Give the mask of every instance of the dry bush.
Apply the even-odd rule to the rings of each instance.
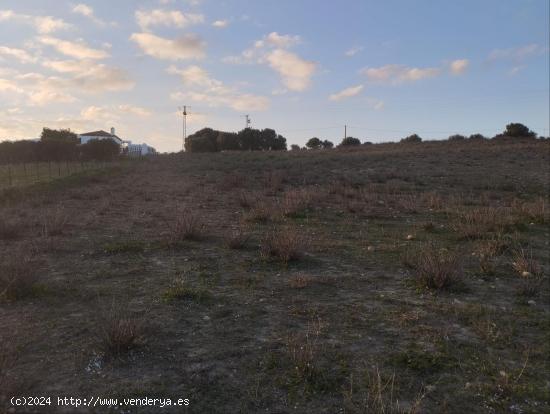
[[[240,191],[237,195],[239,205],[243,208],[245,209],[249,209],[253,207],[257,202],[258,201],[258,197],[248,192],[244,191]]]
[[[452,226],[455,232],[457,232],[460,238],[465,239],[477,239],[486,237],[490,232],[502,232],[506,226],[510,224],[510,216],[509,211],[501,208],[500,209],[489,207],[481,207],[466,211],[458,211],[458,216]]]
[[[43,237],[47,237],[58,236],[63,234],[66,228],[68,220],[68,216],[63,207],[59,205],[52,209],[43,212],[40,221],[40,235]]]
[[[462,270],[460,260],[458,255],[443,249],[439,249],[432,245],[426,245],[415,252],[409,252],[408,262],[408,266],[412,268],[415,277],[419,284],[430,289],[447,289],[459,283],[462,279]]]
[[[229,230],[225,237],[225,244],[228,248],[233,249],[242,249],[250,238],[250,236],[247,232],[246,228],[239,226],[239,227]]]
[[[374,366],[372,370],[366,369],[362,376],[356,382],[352,374],[349,381],[349,388],[343,391],[346,412],[354,413],[375,414],[415,414],[420,412],[421,403],[425,395],[420,392],[411,404],[407,404],[407,407],[395,397],[395,374],[386,377],[381,374],[378,366]]]
[[[278,230],[272,230],[267,233],[261,243],[261,255],[265,258],[276,258],[285,264],[291,261],[298,260],[303,257],[308,242],[304,236],[295,229],[286,227]]]
[[[514,253],[512,265],[515,271],[522,277],[528,277],[533,276],[538,277],[542,276],[542,271],[541,267],[537,261],[533,257],[532,251],[525,251],[524,249],[520,249]]]
[[[285,192],[282,197],[279,204],[280,209],[283,215],[287,217],[293,217],[298,216],[306,210],[310,208],[312,203],[314,194],[312,190],[308,189],[292,189]]]
[[[171,243],[176,243],[185,240],[199,240],[203,238],[205,234],[205,225],[201,216],[199,213],[189,208],[178,210],[176,218],[171,224],[169,231],[169,238]]]
[[[305,334],[301,333],[289,335],[286,340],[286,348],[293,366],[295,370],[294,374],[302,381],[306,382],[312,378],[315,374],[316,368],[316,364],[319,359],[320,348],[318,342],[318,336],[308,330]]]
[[[257,200],[253,207],[244,215],[244,220],[251,222],[265,223],[276,216],[276,211],[272,203],[264,199],[260,199],[262,200]]]
[[[483,274],[490,275],[494,274],[496,269],[495,266],[495,259],[498,255],[502,254],[507,247],[507,243],[501,235],[499,235],[490,239],[480,241],[477,246],[476,251],[473,253],[478,257],[480,270]]]
[[[143,320],[130,313],[127,307],[113,300],[108,308],[102,311],[101,325],[99,329],[101,344],[105,352],[112,355],[119,355],[128,351],[135,346],[142,335],[143,327]]]
[[[13,253],[8,257],[5,257],[0,264],[0,299],[3,298],[10,300],[15,300],[25,298],[33,295],[35,287],[39,278],[36,268],[36,264],[27,253],[20,250]]]
[[[287,180],[286,174],[282,171],[269,171],[264,177],[263,182],[265,190],[265,194],[272,196],[276,194],[283,189],[283,183]]]
[[[548,207],[548,201],[543,197],[539,197],[532,201],[524,202],[520,200],[515,199],[512,203],[512,209],[516,214],[527,217],[529,221],[537,223],[547,223],[550,219],[550,210]]]
[[[302,289],[309,286],[314,282],[314,278],[310,275],[302,273],[300,273],[292,276],[288,281],[288,283],[291,288],[298,289]]]

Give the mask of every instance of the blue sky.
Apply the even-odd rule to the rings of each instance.
[[[0,140],[38,137],[42,127],[69,128],[78,132],[116,127],[118,136],[137,142],[147,142],[162,151],[177,151],[181,146],[181,118],[177,106],[189,105],[188,133],[206,126],[227,130],[239,130],[245,126],[244,114],[250,114],[253,128],[273,128],[287,137],[289,144],[304,144],[312,135],[338,143],[343,135],[343,125],[348,124],[348,135],[375,142],[399,139],[413,132],[427,139],[445,138],[454,133],[495,135],[509,122],[523,122],[541,135],[549,135],[549,9],[548,0],[406,1],[266,1],[161,0],[141,1],[119,0],[54,1],[41,0],[0,1]]]

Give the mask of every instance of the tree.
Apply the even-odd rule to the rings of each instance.
[[[471,140],[483,140],[488,139],[485,136],[479,133],[475,133],[475,134],[470,135],[468,139]]]
[[[501,134],[496,136],[495,138],[507,137],[522,138],[536,138],[537,134],[529,129],[528,127],[520,123],[511,123],[506,125],[506,129]]]
[[[291,151],[299,151],[301,149],[299,145],[293,144],[290,147]]]
[[[328,140],[324,140],[322,143],[323,150],[324,149],[330,149],[334,147],[334,143]]]
[[[80,142],[77,135],[68,129],[63,129],[57,130],[44,127],[41,136],[41,141],[52,141],[72,143],[76,145]]]
[[[358,138],[352,137],[347,137],[343,139],[339,145],[339,147],[353,146],[357,146],[361,144],[360,140]]]
[[[321,148],[323,144],[321,140],[319,138],[315,137],[313,137],[308,140],[306,144],[305,144],[307,148],[312,149],[319,149]]]
[[[219,131],[217,138],[217,146],[218,150],[222,151],[227,150],[240,150],[240,145],[237,133],[234,133]]]
[[[448,140],[451,141],[462,141],[466,139],[466,137],[462,135],[458,134],[453,135],[449,136]]]
[[[214,130],[210,128],[204,128],[187,137],[185,141],[185,150],[189,152],[218,152],[217,139],[219,132]]]
[[[413,134],[403,139],[402,138],[400,142],[405,143],[418,143],[422,142],[422,138],[416,134]]]
[[[110,139],[93,139],[84,144],[80,146],[80,153],[83,160],[112,161],[116,159],[120,154],[120,146],[114,140]]]

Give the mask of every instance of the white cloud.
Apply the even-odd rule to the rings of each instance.
[[[348,57],[353,57],[364,49],[362,46],[354,46],[346,51],[344,54]]]
[[[537,44],[530,44],[523,46],[514,48],[502,49],[495,49],[490,52],[487,61],[506,60],[512,60],[518,62],[522,61],[532,56],[539,55],[544,53],[549,50]]]
[[[350,87],[343,90],[337,93],[330,95],[329,100],[334,101],[338,101],[351,97],[358,95],[364,88],[364,86],[362,85],[358,85],[356,86]]]
[[[287,50],[285,50],[301,42],[301,38],[296,35],[282,35],[276,32],[271,32],[261,39],[254,42],[253,47],[246,49],[238,56],[228,56],[222,59],[223,63],[236,64],[251,63],[266,64],[281,76],[282,82],[287,89],[293,91],[303,91],[310,85],[311,79],[317,68],[317,63],[306,60],[294,53]]]
[[[98,25],[103,26],[106,24],[103,20],[98,18],[95,14],[93,8],[85,4],[81,3],[76,5],[72,7],[72,12],[76,14],[79,14],[89,19],[93,22]]]
[[[275,70],[281,76],[283,84],[290,90],[295,91],[302,91],[308,88],[312,77],[316,69],[316,64],[313,62],[305,60],[293,53],[282,49],[275,49],[275,50],[267,54],[266,58],[271,68]]]
[[[0,10],[0,21],[13,21],[28,24],[34,27],[37,32],[41,34],[47,34],[62,30],[66,30],[73,27],[71,24],[67,23],[61,19],[55,18],[51,16],[34,16],[16,13],[11,10]]]
[[[24,91],[20,88],[18,87],[16,83],[7,79],[4,79],[0,78],[0,93],[4,92],[8,92],[23,93]]]
[[[459,59],[451,62],[449,66],[450,70],[453,75],[460,75],[464,73],[467,69],[469,65],[469,60],[467,59]]]
[[[186,86],[190,88],[194,87],[198,89],[184,92],[177,92],[170,95],[173,100],[179,100],[188,99],[195,102],[199,102],[211,106],[222,106],[231,108],[237,111],[259,111],[266,110],[269,106],[269,100],[267,97],[240,92],[236,88],[227,86],[217,79],[211,78],[205,70],[197,66],[191,66],[181,70],[171,65],[168,69],[168,73],[179,75]]]
[[[29,95],[29,105],[43,106],[47,104],[56,103],[70,103],[76,101],[76,98],[66,93],[61,92],[57,90],[43,87],[36,91],[32,91]]]
[[[22,63],[32,63],[36,62],[36,57],[32,56],[26,51],[22,49],[12,48],[4,46],[0,46],[0,60],[4,58],[13,58],[17,60]]]
[[[229,25],[229,21],[227,20],[217,20],[212,23],[213,28],[214,27],[219,28],[224,28],[228,26]]]
[[[83,109],[80,114],[82,118],[87,121],[101,121],[103,122],[120,120],[121,118],[129,116],[141,118],[142,117],[147,117],[151,115],[151,111],[143,107],[127,104],[122,104],[120,105],[94,106],[90,106]]]
[[[88,46],[81,40],[75,41],[69,41],[47,36],[44,36],[37,39],[42,43],[54,47],[59,52],[68,56],[80,59],[102,59],[107,57],[110,55],[103,50],[98,49],[94,49]]]
[[[161,25],[182,28],[190,25],[202,23],[204,22],[204,16],[200,14],[196,14],[192,13],[186,14],[176,10],[168,10],[157,9],[148,11],[140,10],[136,11],[135,14],[136,20],[138,24],[143,31],[148,31],[151,26],[156,26]]]
[[[131,35],[130,39],[138,44],[144,53],[151,56],[159,59],[172,60],[199,59],[204,57],[205,42],[197,36],[193,34],[188,34],[174,40],[164,38],[148,33],[135,33]]]
[[[396,84],[407,82],[412,82],[424,79],[438,76],[441,72],[440,68],[433,67],[423,68],[408,67],[403,65],[391,64],[376,68],[365,68],[361,70],[361,73],[367,76],[370,80],[387,83]]]

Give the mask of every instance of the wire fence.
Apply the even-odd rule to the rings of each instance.
[[[8,164],[0,164],[0,189],[29,185],[41,182],[45,182],[79,173],[86,171],[104,169],[110,163],[95,161],[65,161],[55,162],[41,162]]]

